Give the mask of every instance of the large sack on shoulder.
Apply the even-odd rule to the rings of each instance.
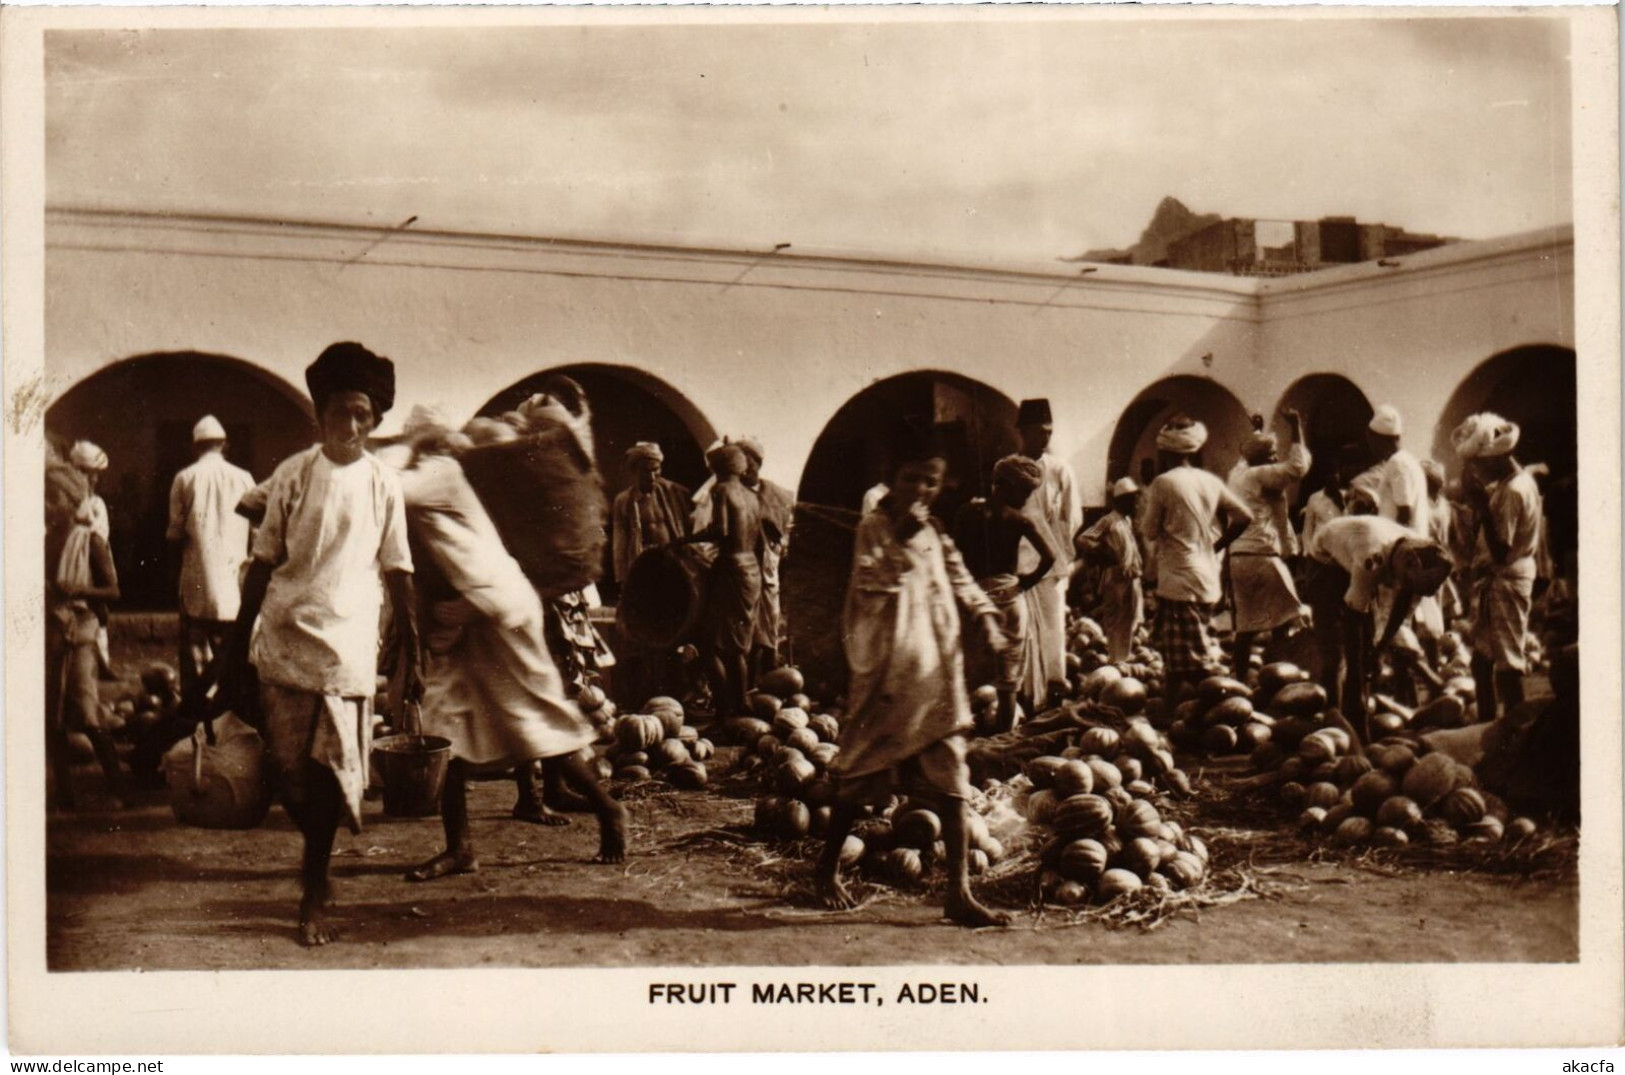
[[[531,432],[510,442],[487,444],[466,450],[459,459],[465,473],[505,544],[535,588],[545,596],[557,596],[582,589],[601,578],[606,540],[607,503],[600,477],[574,433],[562,423],[533,418]]]

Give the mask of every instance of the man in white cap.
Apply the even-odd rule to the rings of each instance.
[[[752,681],[781,665],[780,646],[783,636],[780,573],[794,519],[795,497],[793,492],[764,478],[760,472],[765,455],[764,445],[756,437],[744,436],[736,442],[746,454],[747,467],[742,483],[757,494],[761,505],[762,543],[760,554],[762,574],[762,591],[757,610],[756,636],[752,650]]]
[[[1106,635],[1109,658],[1115,662],[1127,661],[1131,655],[1135,636],[1144,619],[1142,584],[1143,561],[1134,526],[1140,486],[1126,475],[1111,486],[1112,510],[1076,538],[1076,547],[1079,555],[1101,566],[1100,601],[1100,624]]]
[[[1529,623],[1543,522],[1542,498],[1532,476],[1511,454],[1521,436],[1519,426],[1496,415],[1485,413],[1471,416],[1451,434],[1454,448],[1464,463],[1463,492],[1473,512],[1469,536],[1476,534],[1476,549],[1471,574],[1476,595],[1472,661],[1480,721],[1496,718],[1498,701],[1506,712],[1522,701],[1530,638]]]
[[[1374,503],[1377,516],[1397,522],[1421,538],[1431,537],[1431,508],[1428,497],[1426,476],[1419,459],[1400,445],[1404,430],[1400,412],[1389,403],[1378,406],[1368,427],[1367,442],[1374,464],[1351,484],[1351,494]],[[1416,632],[1408,621],[1400,626],[1391,655],[1399,675],[1399,691],[1401,699],[1414,699],[1414,676],[1420,671],[1424,655]],[[1376,620],[1386,623],[1398,593],[1394,586],[1383,585],[1376,596]],[[1436,598],[1429,594],[1417,599],[1414,618],[1425,621],[1437,618]]]
[[[1024,687],[1040,708],[1055,691],[1066,692],[1066,611],[1065,588],[1070,577],[1075,556],[1073,538],[1082,523],[1082,510],[1075,477],[1069,465],[1048,450],[1054,427],[1049,399],[1035,398],[1021,401],[1016,422],[1021,454],[1039,464],[1043,480],[1027,502],[1024,511],[1038,528],[1056,559],[1043,580],[1025,593],[1031,638]],[[1039,550],[1024,542],[1017,568],[1022,575],[1035,569],[1040,561]]]
[[[1219,477],[1196,466],[1193,458],[1207,441],[1206,426],[1181,413],[1168,420],[1155,440],[1161,472],[1149,489],[1143,526],[1156,580],[1156,637],[1166,665],[1167,697],[1178,701],[1180,687],[1194,687],[1202,678],[1224,672],[1224,661],[1211,629],[1212,612],[1223,595],[1218,554],[1244,532],[1253,514]]]
[[[226,460],[227,433],[215,416],[207,414],[197,422],[191,435],[195,461],[175,475],[170,492],[167,538],[180,552],[179,596],[181,623],[178,663],[182,693],[182,719],[194,722],[204,717],[204,698],[215,680],[215,659],[223,650],[239,612],[242,572],[249,557],[250,524],[234,509],[256,483],[250,473]],[[169,729],[171,737],[185,728]]]

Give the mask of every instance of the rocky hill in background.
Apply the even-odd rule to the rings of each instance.
[[[1221,220],[1220,214],[1195,214],[1177,199],[1170,196],[1163,198],[1158,205],[1151,221],[1134,245],[1126,249],[1098,249],[1088,251],[1078,257],[1063,259],[1068,261],[1113,263],[1152,266],[1166,260],[1168,245]]]

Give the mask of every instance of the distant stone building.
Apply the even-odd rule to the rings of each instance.
[[[1223,219],[1167,244],[1165,267],[1204,272],[1216,272],[1254,276],[1278,276],[1417,253],[1453,242],[1452,238],[1414,233],[1384,224],[1362,224],[1352,217],[1327,217],[1317,221],[1266,222],[1242,218]],[[1271,247],[1259,241],[1260,223],[1290,226],[1292,237],[1287,243]]]

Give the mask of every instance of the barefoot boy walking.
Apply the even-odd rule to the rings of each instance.
[[[965,760],[965,735],[973,726],[963,674],[959,603],[975,615],[993,650],[1004,649],[998,611],[975,584],[954,545],[929,513],[947,471],[944,451],[922,438],[900,454],[894,482],[878,510],[864,517],[858,526],[853,571],[842,621],[850,674],[850,717],[843,723],[837,757],[830,767],[837,777],[837,799],[816,873],[824,903],[837,909],[854,905],[839,877],[839,852],[862,805],[901,790],[941,804],[950,880],[945,912],[950,919],[971,926],[1005,925],[1009,917],[982,906],[970,893],[967,868],[969,772]]]

